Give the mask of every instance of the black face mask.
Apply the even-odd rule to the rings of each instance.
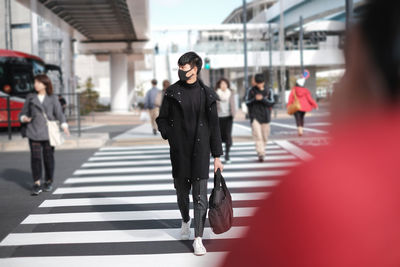
[[[191,70],[185,71],[184,71],[180,69],[178,71],[178,75],[180,80],[185,82],[189,80],[194,74],[193,74],[188,77],[185,75],[189,72],[194,68],[189,69]]]

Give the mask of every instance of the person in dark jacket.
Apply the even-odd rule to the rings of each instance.
[[[44,112],[49,120],[56,120],[60,121],[62,127],[67,135],[69,135],[68,125],[57,96],[53,95],[53,89],[50,78],[45,74],[41,74],[34,77],[34,86],[36,93],[34,93],[27,95],[26,100],[19,116],[22,123],[27,123],[26,134],[29,140],[31,155],[31,166],[34,183],[32,190],[32,195],[39,195],[42,191],[41,181],[42,175],[42,155],[45,169],[45,180],[43,188],[44,191],[51,191],[52,187],[55,163],[54,156],[54,148],[50,145],[46,118],[44,116]]]
[[[247,93],[246,102],[248,109],[249,116],[252,128],[252,132],[253,138],[255,142],[257,154],[260,162],[264,161],[265,153],[265,147],[267,143],[270,131],[271,109],[274,103],[272,90],[265,88],[265,80],[263,74],[256,74],[254,78],[256,85],[251,88]]]
[[[219,102],[217,100],[218,114],[220,125],[222,142],[225,143],[225,163],[231,163],[229,155],[230,149],[232,145],[232,132],[233,120],[235,116],[236,112],[235,97],[234,92],[230,88],[230,84],[228,80],[222,77],[216,84],[216,92],[219,98]]]
[[[189,194],[191,187],[194,205],[194,220],[195,238],[193,245],[195,255],[203,255],[207,252],[202,242],[205,220],[208,206],[207,191],[207,181],[209,177],[210,152],[214,158],[214,173],[217,169],[224,170],[219,157],[223,154],[222,147],[216,101],[218,97],[215,92],[208,87],[198,78],[202,65],[202,59],[194,52],[188,52],[181,56],[178,61],[179,69],[178,73],[180,80],[167,88],[160,110],[160,114],[156,121],[163,139],[168,139],[170,147],[170,155],[172,167],[172,174],[177,195],[178,205],[182,216],[181,239],[190,239],[190,227],[191,219],[189,215]]]

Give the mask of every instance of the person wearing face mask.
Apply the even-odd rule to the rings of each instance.
[[[234,244],[222,266],[292,266],[357,267],[400,266],[400,215],[399,210],[400,196],[399,161],[400,141],[400,1],[366,0],[357,23],[346,33],[345,54],[346,71],[337,87],[332,100],[332,136],[330,145],[313,152],[314,159],[295,169],[269,195],[263,202],[250,223],[249,229],[245,238]]]
[[[205,221],[208,207],[207,190],[207,181],[209,177],[210,152],[214,159],[214,173],[218,169],[223,170],[223,166],[220,160],[222,153],[222,144],[216,102],[218,98],[215,91],[206,86],[199,78],[202,65],[202,59],[194,52],[187,52],[178,59],[178,75],[180,80],[167,88],[165,92],[157,121],[158,128],[163,139],[167,139],[170,147],[170,154],[174,184],[176,190],[178,206],[182,217],[181,234],[181,239],[185,240],[189,239],[191,234],[190,229],[191,219],[189,215],[189,193],[192,188],[194,212],[194,228],[195,232],[193,246],[195,255],[203,255],[207,253],[202,241]]]
[[[225,163],[231,163],[229,155],[230,149],[232,145],[232,131],[233,121],[236,111],[236,109],[233,91],[230,89],[230,85],[228,79],[222,78],[216,83],[216,92],[220,99],[217,103],[219,120],[220,124],[222,141],[225,143]]]
[[[271,108],[274,103],[273,94],[272,90],[265,88],[265,79],[263,74],[256,74],[254,77],[255,86],[252,87],[248,92],[246,98],[246,103],[248,107],[249,116],[251,124],[253,138],[255,142],[257,155],[258,155],[259,162],[263,162],[265,155],[265,147],[268,141],[270,130],[271,112]]]

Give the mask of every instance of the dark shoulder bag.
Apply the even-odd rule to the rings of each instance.
[[[208,216],[210,224],[212,230],[215,234],[219,234],[223,233],[227,231],[231,228],[233,221],[233,209],[231,196],[224,179],[221,173],[219,168],[214,175],[214,188],[211,193],[209,201],[209,209]]]

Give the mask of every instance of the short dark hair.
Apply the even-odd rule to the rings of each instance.
[[[178,63],[179,66],[183,66],[187,64],[188,64],[193,68],[195,65],[197,68],[197,74],[199,74],[201,70],[202,66],[202,60],[200,56],[194,52],[188,52],[184,54],[179,58]]]
[[[396,101],[400,99],[400,22],[400,1],[392,1],[372,0],[368,0],[360,21],[360,28],[369,52],[373,61],[383,78],[388,90],[387,94],[387,98],[392,101]]]
[[[225,78],[221,78],[221,79],[217,81],[215,90],[219,89],[221,84],[221,82],[225,82],[226,83],[228,88],[230,89],[230,85],[229,81]]]
[[[156,79],[152,79],[151,82],[151,84],[155,86],[156,84],[157,86],[157,82],[158,83]]]
[[[47,95],[52,95],[53,93],[53,88],[52,83],[49,77],[45,74],[39,74],[34,77],[34,80],[36,80],[40,82],[45,85],[46,89],[45,88]]]
[[[254,78],[255,78],[255,81],[257,84],[265,82],[265,78],[263,74],[259,73],[260,74],[256,74]]]

